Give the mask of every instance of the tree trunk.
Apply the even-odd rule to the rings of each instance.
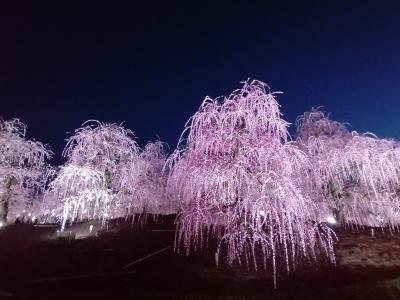
[[[3,222],[7,222],[7,218],[9,209],[9,203],[11,195],[12,177],[6,177],[5,182],[5,190],[2,196],[1,195],[0,208],[0,221]]]
[[[344,226],[345,223],[344,210],[343,200],[340,198],[336,198],[335,201],[336,206],[334,214],[335,214],[335,218],[337,222],[340,226]]]
[[[337,189],[334,184],[330,181],[328,184],[328,189],[334,201],[335,206],[334,211],[334,217],[337,223],[341,226],[345,225],[344,205],[343,200],[344,202],[344,200],[341,194]]]

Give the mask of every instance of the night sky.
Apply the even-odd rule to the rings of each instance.
[[[261,2],[237,1],[199,2],[195,6],[188,1],[180,3],[145,1],[139,6],[119,6],[113,0],[104,5],[97,1],[85,6],[61,6],[58,0],[39,5],[33,1],[29,5],[15,0],[15,7],[0,7],[1,46],[0,51],[0,113],[5,119],[19,117],[28,123],[28,136],[49,144],[56,154],[53,163],[61,163],[60,155],[67,137],[87,119],[96,119],[106,122],[122,122],[135,133],[141,146],[158,135],[174,148],[186,121],[197,109],[206,95],[213,97],[228,94],[240,86],[239,82],[248,78],[255,78],[268,83],[273,91],[284,91],[278,98],[285,119],[293,123],[297,115],[314,106],[324,106],[333,119],[349,122],[354,130],[375,132],[380,137],[400,138],[400,124],[398,117],[400,110],[400,5],[390,1],[265,1]]]

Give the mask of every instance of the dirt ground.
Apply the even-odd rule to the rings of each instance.
[[[223,265],[217,268],[214,263],[212,248],[202,254],[186,257],[183,253],[177,254],[170,247],[173,240],[173,216],[142,226],[135,225],[131,227],[129,223],[111,224],[108,231],[100,233],[95,231],[99,229],[95,224],[92,233],[89,233],[90,222],[74,226],[73,230],[79,233],[73,239],[66,234],[61,237],[56,233],[57,228],[16,224],[0,229],[0,299],[218,299],[400,299],[400,234],[382,233],[376,229],[372,238],[370,228],[356,232],[347,230],[337,232],[340,241],[336,245],[337,265],[301,268],[289,275],[278,278],[278,289],[274,291],[270,273],[263,271],[257,273]],[[143,260],[138,260],[150,254],[155,254]]]

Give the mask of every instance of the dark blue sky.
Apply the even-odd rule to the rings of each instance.
[[[250,77],[267,82],[273,89],[285,92],[278,97],[285,119],[293,123],[296,116],[313,106],[324,106],[334,119],[351,123],[354,130],[375,132],[378,136],[400,138],[400,124],[398,120],[400,109],[400,5],[389,1],[218,1],[193,5],[190,1],[174,4],[160,4],[154,1],[145,1],[141,5],[119,6],[113,0],[104,5],[97,1],[85,6],[62,6],[55,1],[40,5],[19,3],[14,7],[2,7],[0,22],[1,39],[0,56],[0,114],[5,118],[19,117],[28,123],[30,136],[49,144],[56,153],[58,162],[67,132],[71,132],[87,119],[96,119],[107,122],[125,122],[125,126],[133,130],[142,145],[157,135],[174,147],[186,121],[196,110],[206,95],[214,97],[226,94],[239,87],[239,82]]]

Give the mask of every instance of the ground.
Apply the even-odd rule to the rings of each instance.
[[[0,298],[9,299],[128,299],[234,299],[400,299],[400,234],[387,232],[383,233],[376,229],[372,238],[370,229],[356,231],[348,230],[338,230],[339,240],[336,245],[337,266],[325,265],[298,270],[287,276],[278,279],[278,289],[274,291],[271,276],[266,272],[255,272],[223,265],[217,268],[213,259],[213,249],[209,249],[200,254],[187,257],[182,253],[175,253],[172,248],[167,248],[173,244],[173,217],[167,217],[143,226],[134,225],[130,227],[131,222],[110,225],[107,231],[100,233],[97,226],[89,233],[90,223],[84,223],[71,228],[78,233],[75,238],[60,235],[56,233],[57,228],[17,224],[0,229]]]

